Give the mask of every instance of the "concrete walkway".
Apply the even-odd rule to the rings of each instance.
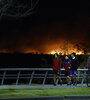
[[[78,84],[77,86],[73,86],[73,85],[68,86],[65,84],[61,85],[63,86],[57,85],[58,86],[48,85],[30,85],[32,86],[26,85],[16,85],[18,86],[14,85],[2,85],[1,84],[0,89],[30,89],[28,88],[33,89],[46,88],[90,88],[86,86],[88,85],[84,84]]]

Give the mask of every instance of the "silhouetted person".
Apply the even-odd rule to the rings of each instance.
[[[57,52],[54,56],[53,62],[53,66],[54,78],[54,86],[56,86],[56,80],[58,77],[60,84],[61,85],[62,85],[62,81],[60,75],[61,64],[61,60],[58,55]]]
[[[71,61],[68,56],[65,56],[64,64],[65,72],[66,79],[67,85],[70,85],[71,83],[70,71],[71,67]]]
[[[73,53],[71,55],[71,66],[70,75],[72,80],[72,84],[75,85],[77,85],[77,73],[78,75],[77,70],[79,65],[78,61],[76,57],[76,55],[77,54]]]
[[[88,73],[90,74],[90,57],[89,55],[87,62]]]

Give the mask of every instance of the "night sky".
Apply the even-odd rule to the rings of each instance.
[[[48,53],[52,51],[64,46],[64,44],[66,41],[70,41],[74,44],[84,44],[82,45],[86,48],[87,47],[90,52],[90,3],[86,0],[82,1],[76,0],[40,0],[38,4],[32,12],[32,14],[31,15],[24,18],[15,19],[13,18],[5,17],[0,20],[0,52],[22,52],[27,53],[31,52]]]

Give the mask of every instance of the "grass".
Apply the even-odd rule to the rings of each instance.
[[[90,88],[60,88],[56,89],[7,89],[3,90],[5,89],[1,90],[0,91],[0,98],[25,98],[34,97],[49,96],[58,96],[73,95],[90,95]]]

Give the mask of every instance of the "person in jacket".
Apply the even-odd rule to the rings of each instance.
[[[64,64],[65,72],[66,79],[67,85],[71,85],[70,70],[71,68],[71,61],[68,56],[65,56]]]
[[[89,55],[87,62],[88,73],[90,74],[90,57]]]
[[[61,59],[60,59],[58,54],[56,53],[54,56],[53,62],[53,66],[54,78],[53,77],[54,81],[54,86],[56,86],[56,80],[58,77],[60,84],[61,85],[62,85],[62,81],[60,75],[61,63],[62,62]]]
[[[76,59],[76,55],[77,54],[73,53],[71,55],[71,64],[70,75],[72,80],[72,84],[75,85],[77,85],[77,73],[78,75],[77,71],[79,64],[77,57]]]

